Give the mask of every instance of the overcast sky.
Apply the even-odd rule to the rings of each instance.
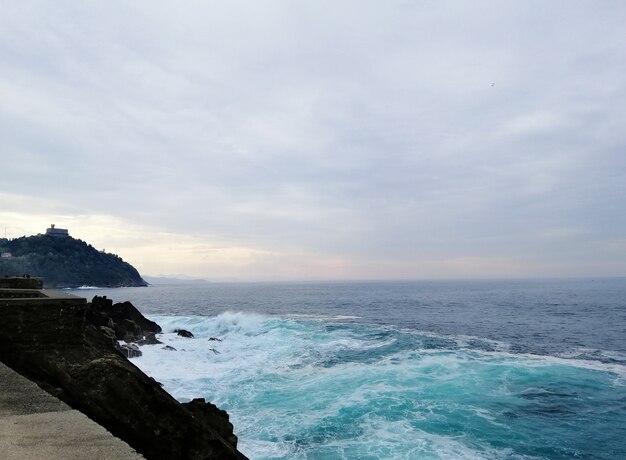
[[[0,230],[10,238],[43,232],[52,222],[95,246],[120,255],[146,275],[187,275],[212,279],[354,279],[585,276],[626,275],[626,3],[622,1],[440,1],[361,0],[325,1],[56,1],[0,0]]]

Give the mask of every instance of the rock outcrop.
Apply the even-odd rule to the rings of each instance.
[[[55,305],[20,304],[12,305],[8,303],[0,305],[0,340],[1,360],[74,408],[79,410],[126,442],[149,459],[204,459],[246,459],[244,455],[236,450],[236,436],[225,412],[202,400],[196,400],[182,405],[161,388],[159,384],[136,367],[114,347],[113,340],[121,336],[143,341],[147,333],[154,335],[161,328],[144,318],[130,303],[117,307],[105,299],[96,300],[90,305],[68,305],[61,301]]]
[[[178,336],[184,337],[187,338],[192,338],[195,336],[190,331],[183,329],[175,329],[174,332],[176,332]]]
[[[162,343],[155,336],[162,331],[159,325],[143,316],[130,302],[114,303],[106,297],[95,296],[87,308],[85,317],[88,323],[98,328],[108,337],[115,348],[129,358],[142,355],[137,345],[158,344]],[[119,345],[120,340],[127,342],[127,344]]]
[[[233,433],[233,426],[229,420],[229,416],[227,412],[218,408],[210,402],[206,402],[204,398],[196,398],[189,402],[182,404],[198,418],[205,421],[208,424],[215,427],[219,434],[230,443],[236,446],[237,440]]]

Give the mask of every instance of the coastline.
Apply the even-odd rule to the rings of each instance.
[[[114,304],[106,298],[95,298],[93,303],[79,303],[65,298],[43,304],[34,299],[21,298],[16,302],[12,299],[0,298],[0,310],[4,319],[0,324],[0,347],[3,351],[1,361],[71,407],[81,412],[135,449],[149,459],[246,459],[236,448],[236,439],[227,414],[204,400],[196,400],[193,405],[180,403],[162,389],[159,383],[145,374],[127,359],[115,345],[120,335],[127,338],[149,337],[151,322],[143,317],[130,303]],[[99,326],[102,321],[108,326]]]

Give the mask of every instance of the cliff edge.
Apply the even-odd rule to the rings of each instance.
[[[101,425],[149,459],[204,459],[246,459],[236,448],[237,439],[226,413],[201,399],[182,405],[161,388],[159,384],[136,367],[116,348],[116,336],[120,334],[148,337],[159,327],[145,319],[145,324],[135,315],[139,312],[130,304],[114,308],[110,301],[100,299],[94,303],[78,304],[60,299],[55,303],[37,304],[36,299],[14,302],[0,297],[0,341],[1,359],[4,363]],[[113,320],[107,310],[118,312],[127,308],[135,318],[122,314]],[[142,334],[143,326],[148,329],[146,334]],[[108,326],[98,325],[105,320]]]

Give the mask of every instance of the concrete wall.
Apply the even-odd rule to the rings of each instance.
[[[41,278],[31,277],[8,277],[4,278],[0,278],[0,288],[7,289],[43,289],[43,281]]]

